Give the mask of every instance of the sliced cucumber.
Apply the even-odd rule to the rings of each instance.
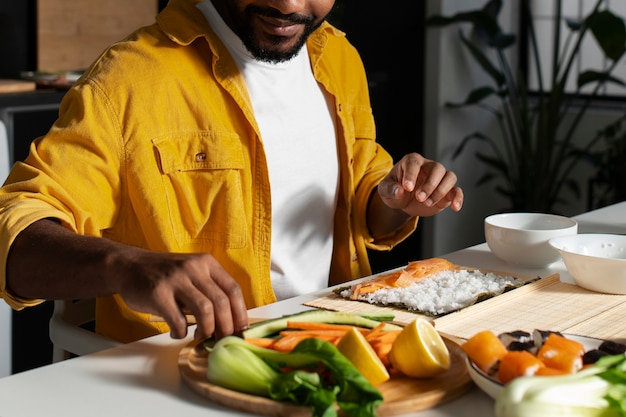
[[[244,338],[254,338],[267,337],[275,334],[287,328],[287,321],[315,322],[337,324],[344,324],[367,328],[374,328],[380,324],[381,320],[375,320],[371,318],[349,313],[329,311],[327,310],[311,310],[285,316],[253,324],[246,330],[242,333]],[[401,329],[401,327],[390,323],[386,323],[384,330],[392,330]],[[385,318],[390,317],[385,314]]]
[[[385,312],[370,312],[372,313],[363,314],[359,314],[358,316],[380,322],[389,322],[394,320],[395,316],[392,314]]]

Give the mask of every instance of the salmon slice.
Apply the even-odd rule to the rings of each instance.
[[[541,368],[545,368],[546,366],[541,360],[529,352],[524,350],[520,351],[509,351],[500,360],[498,368],[498,379],[503,385],[518,377],[535,375]]]
[[[490,330],[483,330],[470,337],[466,342],[461,345],[462,349],[473,362],[485,373],[492,375],[497,368],[497,365],[500,361],[508,352],[506,347],[494,332]]]
[[[419,278],[426,278],[426,277],[440,272],[459,269],[459,267],[447,260],[442,258],[431,258],[429,259],[410,262],[404,270],[408,272],[412,277]]]
[[[459,267],[444,259],[440,258],[430,258],[428,259],[410,262],[406,267],[401,270],[379,276],[355,285],[352,289],[351,299],[356,300],[362,294],[374,292],[381,289],[404,288],[423,279],[440,272],[459,269]]]
[[[573,373],[581,369],[583,365],[582,356],[585,352],[584,346],[580,343],[574,340],[559,335],[555,333],[551,333],[546,340],[537,353],[538,358],[549,367],[562,370],[568,373]]]

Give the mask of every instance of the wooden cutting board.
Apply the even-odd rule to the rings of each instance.
[[[465,361],[465,356],[459,345],[450,339],[443,337],[450,352],[451,360],[450,369],[437,377],[429,379],[416,379],[397,376],[377,387],[384,396],[384,401],[378,409],[378,417],[387,417],[427,409],[454,399],[465,393],[472,385]],[[209,383],[206,377],[208,352],[195,341],[183,347],[179,355],[178,364],[182,379],[195,391],[209,400],[231,408],[256,414],[275,417],[311,417],[311,411],[306,407],[291,404],[229,390]]]

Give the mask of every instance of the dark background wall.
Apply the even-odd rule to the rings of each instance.
[[[370,81],[370,92],[374,115],[376,120],[378,141],[389,151],[396,161],[406,154],[412,152],[423,152],[423,107],[425,44],[425,33],[423,25],[425,13],[425,2],[419,1],[411,2],[409,9],[374,0],[340,0],[334,23],[347,34],[348,38],[360,52]],[[422,257],[422,234],[420,229],[390,252],[369,252],[373,270],[377,272],[404,265],[408,262]]]
[[[333,23],[347,33],[348,38],[361,53],[370,82],[370,92],[380,142],[398,161],[404,154],[414,151],[421,152],[423,145],[422,139],[424,31],[421,23],[425,12],[424,2],[415,2],[410,13],[374,0],[339,0],[341,7],[333,17]],[[0,78],[18,78],[21,71],[36,69],[36,0],[0,0],[0,56],[10,58],[0,60]],[[54,305],[51,301],[13,314],[13,373],[19,372],[50,363],[52,347],[48,337],[48,321]],[[26,157],[30,140],[45,133],[56,118],[56,109],[30,109],[25,111],[12,111],[10,115],[15,134],[16,144],[14,151],[14,160],[20,160]],[[389,253],[370,252],[373,270],[377,272],[400,266],[422,257],[420,229],[416,233]],[[32,98],[15,97],[15,102],[32,104]],[[0,107],[7,105],[7,97],[0,99]],[[165,7],[167,0],[159,0],[159,8]],[[55,101],[46,95],[48,102]]]
[[[20,71],[28,70],[32,70],[36,68],[36,29],[35,0],[22,0],[18,1],[2,0],[0,3],[0,57],[4,57],[0,60],[0,78],[15,78],[19,76]]]

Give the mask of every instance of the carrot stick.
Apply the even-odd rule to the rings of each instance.
[[[293,334],[296,334],[301,336],[316,337],[327,339],[330,338],[340,337],[346,334],[346,330],[287,330],[279,332],[279,335],[284,337],[285,336]]]
[[[366,335],[365,338],[370,344],[375,343],[385,343],[392,344],[400,333],[400,330],[397,331],[394,330],[390,331],[386,331],[373,335]]]
[[[366,335],[366,339],[368,340],[372,338],[376,337],[383,332],[384,326],[385,328],[386,323],[382,322],[375,327],[375,328],[370,330]]]
[[[352,327],[356,327],[356,326],[341,324],[337,324],[317,322],[309,322],[287,321],[287,329],[315,330],[338,330],[349,331]],[[361,329],[369,331],[369,329],[365,329],[357,327],[360,331]]]
[[[292,334],[286,335],[276,340],[272,347],[275,350],[283,352],[290,352],[296,347],[298,343],[305,339],[313,337],[309,335],[299,335],[295,332]]]
[[[394,342],[401,331],[402,330],[397,330],[383,331],[384,324],[378,326],[367,335],[365,337],[383,363],[388,368],[390,367],[390,363],[388,359],[388,355]]]
[[[246,338],[245,341],[252,344],[256,346],[267,348],[272,348],[277,339],[271,338]]]
[[[390,362],[388,358],[388,355],[391,349],[392,345],[393,344],[383,343],[375,343],[377,344],[372,344],[372,347],[385,366],[388,368],[390,367]]]
[[[331,331],[286,331],[280,332],[281,338],[277,339],[272,348],[279,351],[291,351],[301,341],[308,338],[315,338],[327,341],[336,345],[341,337],[346,333],[343,331]]]

